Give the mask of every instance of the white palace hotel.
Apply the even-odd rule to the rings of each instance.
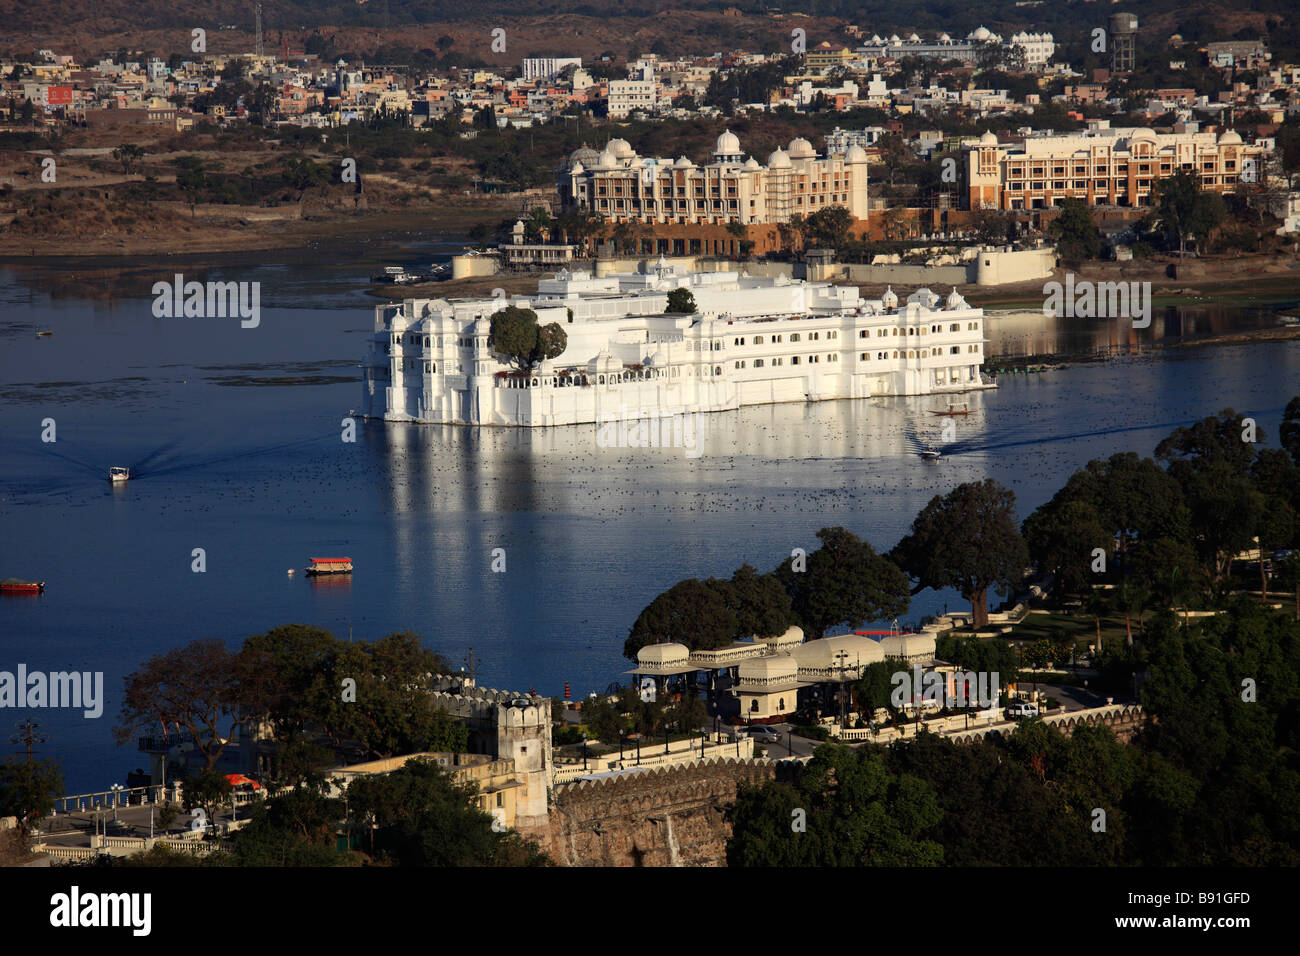
[[[922,288],[901,301],[891,288],[879,300],[862,300],[856,287],[725,272],[681,273],[661,259],[644,272],[602,276],[566,271],[539,282],[536,295],[448,301],[413,299],[377,307],[370,351],[364,362],[363,416],[394,421],[535,427],[730,410],[747,405],[957,392],[989,387],[981,373],[984,338],[982,310],[968,305],[955,289],[945,298]],[[508,304],[534,310],[540,324],[559,323],[568,337],[564,353],[525,374],[488,350],[491,314]],[[695,314],[666,314],[669,291],[689,288],[698,307]]]

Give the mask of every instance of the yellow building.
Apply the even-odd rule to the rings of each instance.
[[[806,52],[805,59],[807,69],[811,72],[823,72],[836,66],[848,65],[855,59],[853,51],[848,47],[824,41]]]
[[[1203,189],[1232,194],[1238,182],[1262,178],[1265,149],[1244,143],[1238,134],[1230,130],[1217,137],[1213,132],[1159,134],[1148,128],[1111,129],[1105,120],[1092,121],[1087,131],[1060,135],[1026,137],[1023,143],[1000,143],[992,132],[964,143],[970,209],[1030,210],[1061,206],[1068,197],[1083,200],[1090,205],[1151,206],[1157,183],[1183,169],[1196,174]]]
[[[726,130],[717,139],[712,162],[699,167],[684,156],[674,160],[638,156],[624,139],[612,139],[600,153],[585,147],[574,152],[556,174],[563,207],[577,207],[602,215],[607,222],[639,222],[682,225],[787,222],[795,213],[806,216],[834,205],[844,206],[856,220],[868,217],[867,186],[868,158],[861,146],[851,145],[846,152],[819,157],[806,139],[796,137],[785,150],[779,148],[769,155],[765,166],[745,156],[737,136]]]

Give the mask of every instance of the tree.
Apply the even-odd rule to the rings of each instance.
[[[759,574],[754,567],[746,563],[739,568],[723,590],[724,598],[735,616],[737,624],[736,637],[773,637],[781,635],[794,620],[791,598],[778,577],[773,574]]]
[[[1155,192],[1156,217],[1167,237],[1176,236],[1180,257],[1185,251],[1185,243],[1188,235],[1202,240],[1220,223],[1227,213],[1220,194],[1203,192],[1195,174],[1181,169],[1172,176],[1157,181]]]
[[[695,314],[697,307],[693,295],[689,289],[678,288],[671,290],[668,294],[667,306],[664,314]]]
[[[192,735],[195,748],[203,758],[206,770],[211,770],[236,733],[256,713],[265,710],[264,675],[258,673],[250,657],[232,652],[219,639],[196,640],[187,645],[148,659],[140,669],[128,675],[119,723],[112,732],[119,747],[135,735],[176,726]]]
[[[889,554],[896,564],[918,582],[911,593],[930,588],[957,587],[962,596],[972,603],[975,627],[982,628],[988,623],[987,591],[997,584],[1009,589],[1020,582],[1028,557],[1027,547],[1016,526],[1013,493],[990,478],[981,482],[961,484],[946,496],[933,498],[914,520],[910,531]]]
[[[54,812],[56,798],[63,792],[64,786],[62,775],[57,764],[50,760],[38,759],[21,760],[13,758],[0,761],[0,816],[13,816],[17,818],[20,830],[25,835],[32,824]]]
[[[320,788],[301,786],[282,791],[275,796],[255,803],[248,823],[234,834],[232,847],[235,865],[257,867],[310,867],[338,865],[348,858],[337,850],[337,832],[344,817],[344,801],[327,797]]]
[[[847,208],[837,204],[820,209],[808,216],[807,227],[809,235],[820,244],[833,249],[839,249],[844,245],[854,220]]]
[[[1076,199],[1065,199],[1061,212],[1051,223],[1047,231],[1058,239],[1058,250],[1063,257],[1069,259],[1094,259],[1099,257],[1102,247],[1101,235],[1093,220],[1091,212],[1086,202]]]
[[[544,360],[554,358],[563,353],[567,345],[567,335],[558,323],[550,323],[539,329],[537,315],[533,310],[511,305],[492,314],[488,343],[491,350],[515,363],[520,370],[527,372]]]
[[[178,170],[176,177],[177,186],[185,196],[191,207],[192,217],[196,215],[196,206],[207,185],[207,176],[204,170],[202,160],[194,156],[182,156],[172,161]]]
[[[824,745],[817,748],[809,764],[795,768],[795,785],[771,782],[758,787],[741,787],[732,813],[733,833],[727,844],[727,859],[730,866],[808,866],[829,867],[894,866],[936,866],[944,861],[944,846],[931,837],[943,814],[934,787],[913,775],[892,773],[879,749],[854,751],[842,746]],[[805,830],[795,831],[791,823],[802,815]]]
[[[126,143],[114,148],[112,155],[121,163],[124,175],[130,176],[132,171],[144,155],[144,149],[136,144]]]
[[[1094,506],[1087,501],[1071,500],[1059,504],[1054,500],[1034,511],[1024,523],[1023,532],[1031,556],[1042,570],[1056,573],[1059,587],[1068,592],[1081,592],[1093,579],[1094,551],[1101,548],[1104,556],[1109,553],[1113,536],[1103,526]]]
[[[349,822],[369,835],[370,849],[399,867],[545,865],[551,862],[531,843],[525,842],[515,833],[495,828],[493,817],[473,804],[476,787],[456,784],[435,762],[415,758],[389,774],[361,777],[350,783],[347,793]]]
[[[244,652],[255,669],[266,676],[263,715],[273,724],[278,739],[293,742],[301,731],[324,733],[335,749],[353,751],[363,758],[378,758],[416,751],[465,751],[468,741],[465,726],[432,703],[426,691],[428,675],[450,672],[446,658],[424,648],[420,636],[409,632],[390,635],[373,642],[340,640],[326,631],[292,624],[248,639]],[[306,777],[318,759],[304,741],[298,749],[289,749],[291,780]]]
[[[308,158],[300,157],[291,160],[283,175],[285,182],[298,193],[298,203],[301,204],[308,190],[328,183],[331,178],[331,171],[328,165],[321,163],[317,163]]]
[[[1296,396],[1289,401],[1286,407],[1279,433],[1280,444],[1290,455],[1295,464],[1300,468],[1300,396]]]
[[[713,649],[729,644],[736,634],[738,625],[737,615],[728,604],[728,593],[724,583],[713,580],[685,579],[659,595],[638,615],[625,642],[623,655],[636,661],[638,651],[646,645],[667,642],[681,643],[692,649]]]
[[[793,611],[809,640],[822,637],[827,629],[836,625],[858,626],[865,621],[886,620],[906,612],[910,604],[907,578],[889,559],[876,553],[869,543],[841,527],[830,527],[816,532],[822,546],[806,556],[806,571],[795,570],[795,558],[787,558],[774,572],[790,596]]]

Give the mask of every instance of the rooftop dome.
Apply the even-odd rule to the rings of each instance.
[[[795,648],[792,653],[800,667],[819,668],[845,668],[851,670],[885,659],[879,644],[870,638],[854,634],[811,640]],[[842,652],[844,657],[836,657]]]
[[[664,643],[647,645],[638,651],[637,658],[639,664],[657,665],[673,665],[685,663],[689,656],[689,650],[686,645],[679,643]]]
[[[616,167],[618,163],[617,159],[609,149],[605,149],[599,154],[594,168],[601,169],[608,169]]]
[[[982,25],[968,35],[967,39],[983,42],[989,40],[993,34]]]
[[[794,657],[788,654],[779,654],[745,661],[738,665],[739,679],[741,683],[751,680],[767,680],[796,679],[798,666]]]
[[[881,639],[880,644],[882,654],[887,657],[908,658],[924,657],[931,660],[935,652],[935,641],[933,635],[925,633],[918,634],[903,634],[886,636]]]
[[[1243,141],[1240,135],[1233,130],[1228,130],[1219,138],[1219,145],[1240,145]]]
[[[921,39],[917,33],[913,32],[908,37],[908,41],[914,43],[918,43]]]
[[[782,648],[803,643],[804,639],[804,631],[796,625],[791,625],[781,635],[764,639],[755,639],[773,648]]]
[[[896,308],[898,304],[898,298],[897,294],[893,292],[891,285],[882,296],[882,303],[886,309],[892,310]]]
[[[883,42],[882,38],[877,34],[873,34],[870,41],[873,44],[878,45]]]
[[[621,138],[616,138],[609,141],[606,148],[618,159],[626,159],[635,155],[635,152],[627,141]]]
[[[568,171],[573,175],[579,175],[585,172],[585,166],[580,162],[574,162]]]
[[[673,168],[684,169],[693,168],[694,164],[684,156],[680,156],[673,165]]]
[[[945,32],[940,34],[938,38],[938,42],[943,43],[952,43],[950,36]]]
[[[896,34],[891,34],[889,41],[892,45],[899,45],[901,42],[901,38]]]
[[[868,162],[868,158],[864,149],[859,144],[852,144],[848,150],[845,157],[845,164],[864,164]]]
[[[927,288],[920,288],[909,295],[907,299],[908,303],[922,305],[929,309],[934,309],[940,300],[940,297]]]
[[[1134,129],[1130,136],[1130,140],[1148,140],[1153,141],[1157,138],[1154,130],[1147,128]]]
[[[573,151],[568,158],[568,164],[570,167],[579,163],[585,167],[590,168],[595,164],[599,157],[599,153],[595,150],[585,145]]]
[[[810,142],[806,138],[798,137],[791,141],[788,148],[789,156],[792,160],[797,159],[805,159],[814,158],[816,154]]]
[[[762,168],[760,164],[751,156],[746,161],[744,165],[744,169],[754,170],[758,170]]]
[[[996,146],[998,142],[997,136],[987,129],[986,131],[980,138],[980,146]]]
[[[779,147],[769,155],[767,162],[768,167],[773,169],[780,168],[789,168],[791,165],[789,155]]]
[[[958,309],[966,307],[967,304],[962,296],[959,294],[954,286],[946,301],[947,309]]]
[[[725,130],[717,137],[714,155],[735,155],[741,152],[740,142],[737,136],[729,130]]]

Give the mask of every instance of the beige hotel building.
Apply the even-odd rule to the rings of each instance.
[[[684,157],[673,159],[639,157],[625,140],[614,139],[600,152],[584,147],[572,153],[558,172],[557,183],[565,209],[575,206],[601,215],[610,223],[629,221],[678,225],[782,223],[796,214],[808,215],[832,205],[844,206],[856,219],[867,219],[867,153],[859,146],[851,146],[842,154],[819,157],[806,139],[796,137],[786,149],[775,149],[764,166],[743,153],[737,135],[725,130],[717,139],[710,164],[699,166]]]
[[[1089,205],[1138,206],[1151,205],[1155,183],[1184,169],[1197,174],[1203,189],[1231,194],[1241,179],[1262,178],[1264,148],[1247,144],[1232,130],[1217,136],[1212,132],[1159,134],[1148,128],[1111,129],[1106,120],[1090,122],[1088,130],[1064,135],[1030,136],[1021,143],[1000,143],[992,132],[964,142],[970,209],[1030,210],[1061,206],[1066,198],[1084,199]]]

